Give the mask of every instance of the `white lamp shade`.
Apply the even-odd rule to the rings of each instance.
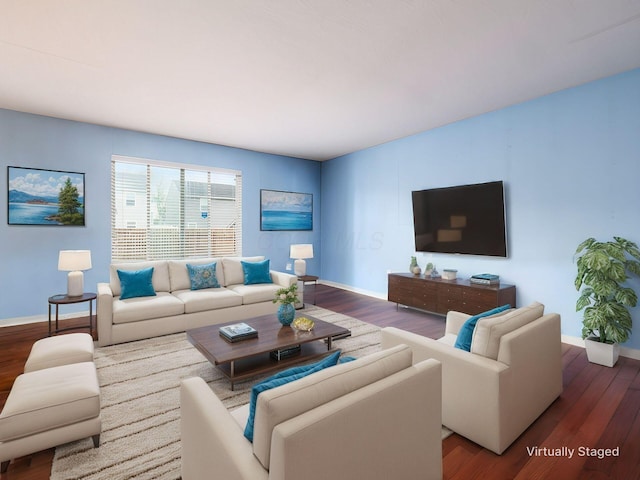
[[[297,259],[304,259],[313,258],[313,244],[294,244],[290,246],[290,258]]]
[[[63,271],[79,271],[91,269],[92,267],[90,250],[64,250],[59,252],[58,270]]]

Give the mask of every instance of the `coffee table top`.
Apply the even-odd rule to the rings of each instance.
[[[349,330],[331,323],[326,322],[309,315],[302,315],[315,321],[314,329],[309,332],[302,332],[288,326],[281,326],[275,314],[271,314],[239,321],[230,322],[202,327],[186,331],[187,337],[190,342],[213,363],[218,364],[238,360],[273,351],[349,333]],[[236,324],[237,323],[244,322],[258,331],[258,337],[231,343],[223,339],[219,334],[220,327]]]

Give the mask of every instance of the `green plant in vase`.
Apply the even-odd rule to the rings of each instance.
[[[275,296],[272,302],[279,304],[277,315],[278,319],[282,325],[287,326],[291,324],[295,317],[295,303],[299,302],[299,299],[297,295],[297,284],[294,284],[289,287],[283,288],[276,291]]]
[[[638,300],[636,292],[625,283],[631,275],[640,276],[640,251],[635,243],[620,237],[613,237],[615,241],[599,242],[593,238],[589,238],[580,244],[576,250],[578,271],[575,280],[575,289],[581,292],[576,304],[576,311],[584,310],[582,336],[585,340],[590,361],[594,361],[590,353],[590,347],[602,350],[603,346],[593,346],[592,343],[611,345],[612,357],[604,362],[595,361],[611,367],[617,359],[619,344],[628,340],[632,329],[632,320],[629,308],[636,306]]]

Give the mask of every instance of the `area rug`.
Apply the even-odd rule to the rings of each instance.
[[[102,434],[100,448],[94,449],[90,438],[57,447],[52,465],[51,480],[180,479],[180,417],[179,402],[180,380],[195,376],[202,377],[229,410],[248,402],[251,386],[262,377],[257,377],[235,384],[235,390],[231,392],[229,381],[188,342],[183,333],[95,349],[95,360],[101,391]],[[352,330],[351,337],[335,341],[334,347],[353,357],[361,357],[379,350],[380,331],[378,327],[347,316],[314,306],[308,306],[305,313]]]

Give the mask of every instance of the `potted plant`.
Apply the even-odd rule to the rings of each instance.
[[[280,304],[278,308],[277,315],[278,319],[282,325],[287,326],[291,324],[295,316],[295,309],[294,304],[299,301],[297,294],[297,284],[293,284],[290,287],[278,289],[272,302]]]
[[[631,314],[628,309],[636,306],[638,298],[634,290],[625,284],[630,275],[640,276],[640,251],[635,243],[620,237],[614,237],[614,241],[598,242],[593,238],[589,238],[580,244],[576,250],[578,271],[575,281],[576,290],[581,292],[576,304],[576,311],[584,310],[582,336],[585,342],[589,361],[612,367],[616,363],[619,352],[619,344],[628,340],[632,326]]]

